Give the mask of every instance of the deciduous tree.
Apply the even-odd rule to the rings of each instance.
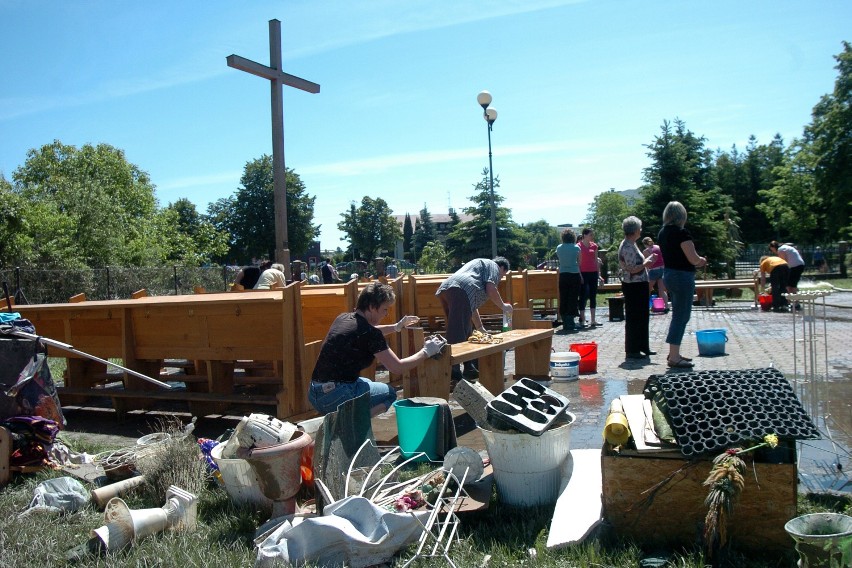
[[[344,219],[338,223],[338,229],[346,234],[351,246],[360,254],[360,259],[371,260],[382,251],[392,251],[401,237],[401,232],[389,206],[383,199],[363,196],[360,207],[356,208],[353,203],[349,211],[340,215]]]

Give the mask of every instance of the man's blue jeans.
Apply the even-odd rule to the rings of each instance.
[[[674,270],[666,267],[663,276],[663,280],[668,291],[672,307],[671,313],[672,317],[666,339],[666,343],[680,346],[688,322],[691,316],[693,298],[695,291],[695,273],[691,271]]]

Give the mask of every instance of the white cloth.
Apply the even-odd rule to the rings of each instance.
[[[286,516],[280,525],[259,542],[255,568],[263,568],[275,566],[277,562],[283,561],[293,565],[308,563],[324,566],[348,566],[352,568],[360,568],[387,562],[401,549],[417,540],[422,530],[421,523],[425,524],[430,511],[425,509],[421,512],[394,513],[375,505],[367,499],[359,496],[351,496],[326,506],[323,515],[318,517]]]

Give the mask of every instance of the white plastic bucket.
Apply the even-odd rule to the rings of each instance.
[[[268,508],[272,507],[273,502],[261,492],[259,482],[253,468],[246,460],[237,458],[222,458],[222,454],[225,444],[219,444],[211,450],[211,457],[218,467],[221,474],[223,483],[226,491],[235,503],[246,503]]]
[[[561,381],[570,380],[575,380],[579,378],[579,367],[581,355],[575,352],[552,352],[550,362],[550,375],[553,380]]]
[[[561,471],[563,462],[569,456],[571,427],[576,418],[571,412],[565,412],[569,422],[550,429],[538,436],[522,433],[510,433],[480,429],[485,439],[487,449],[490,457],[499,498],[503,504],[525,507],[556,503],[561,485]]]

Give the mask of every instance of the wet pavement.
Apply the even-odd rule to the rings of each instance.
[[[752,309],[749,303],[717,301],[714,307],[694,307],[682,345],[682,354],[694,358],[695,370],[740,370],[771,367],[779,369],[791,382],[804,407],[824,437],[820,440],[808,440],[799,444],[799,469],[803,489],[852,491],[850,453],[852,444],[852,293],[837,292],[825,297],[824,316],[822,299],[814,301],[815,317],[804,322],[801,314],[764,312]],[[571,449],[601,448],[604,424],[611,400],[625,394],[641,394],[648,376],[681,371],[669,369],[666,363],[667,347],[665,340],[670,318],[669,314],[653,314],[650,323],[650,346],[659,353],[647,359],[626,359],[624,349],[624,322],[610,322],[608,307],[603,307],[597,314],[602,326],[566,335],[558,334],[553,337],[553,351],[568,351],[570,344],[595,342],[597,346],[597,372],[572,381],[552,381],[544,385],[570,398],[569,410],[577,417],[571,433]],[[451,399],[460,444],[480,451],[485,449],[483,437],[464,410]],[[699,357],[695,331],[726,328],[728,340],[724,356]],[[396,419],[393,411],[373,419],[376,439],[389,445],[396,442]],[[514,367],[514,352],[506,357],[506,374],[511,377]],[[803,352],[803,344],[809,345],[808,353]]]
[[[850,453],[852,443],[852,293],[835,292],[814,302],[816,313],[812,321],[803,321],[802,314],[764,312],[752,309],[750,303],[718,300],[714,307],[694,307],[682,346],[683,355],[694,358],[695,370],[739,370],[773,367],[784,373],[823,436],[821,440],[805,441],[799,444],[800,489],[813,491],[824,490],[852,491]],[[578,380],[542,383],[570,399],[569,410],[577,417],[571,432],[571,449],[601,448],[603,428],[610,402],[623,394],[640,394],[648,376],[678,371],[667,368],[665,338],[670,318],[668,314],[652,314],[650,322],[650,347],[659,353],[648,359],[626,359],[624,351],[624,322],[609,320],[609,309],[605,306],[598,309],[597,318],[604,325],[567,335],[557,334],[553,336],[553,351],[568,351],[570,344],[595,342],[597,346],[597,373],[580,376]],[[173,411],[132,413],[120,423],[111,410],[65,408],[70,439],[87,438],[114,445],[133,443],[137,437],[156,429],[165,417],[175,414],[187,419],[189,414]],[[485,448],[484,439],[467,413],[451,398],[459,444],[482,452]],[[695,332],[709,329],[726,329],[728,339],[723,356],[699,357]],[[239,416],[201,417],[196,428],[195,435],[215,438],[234,426]],[[392,410],[373,419],[373,428],[378,444],[397,445],[396,415]],[[514,370],[514,351],[506,356],[506,376],[511,377]],[[508,379],[507,387],[515,383]]]

